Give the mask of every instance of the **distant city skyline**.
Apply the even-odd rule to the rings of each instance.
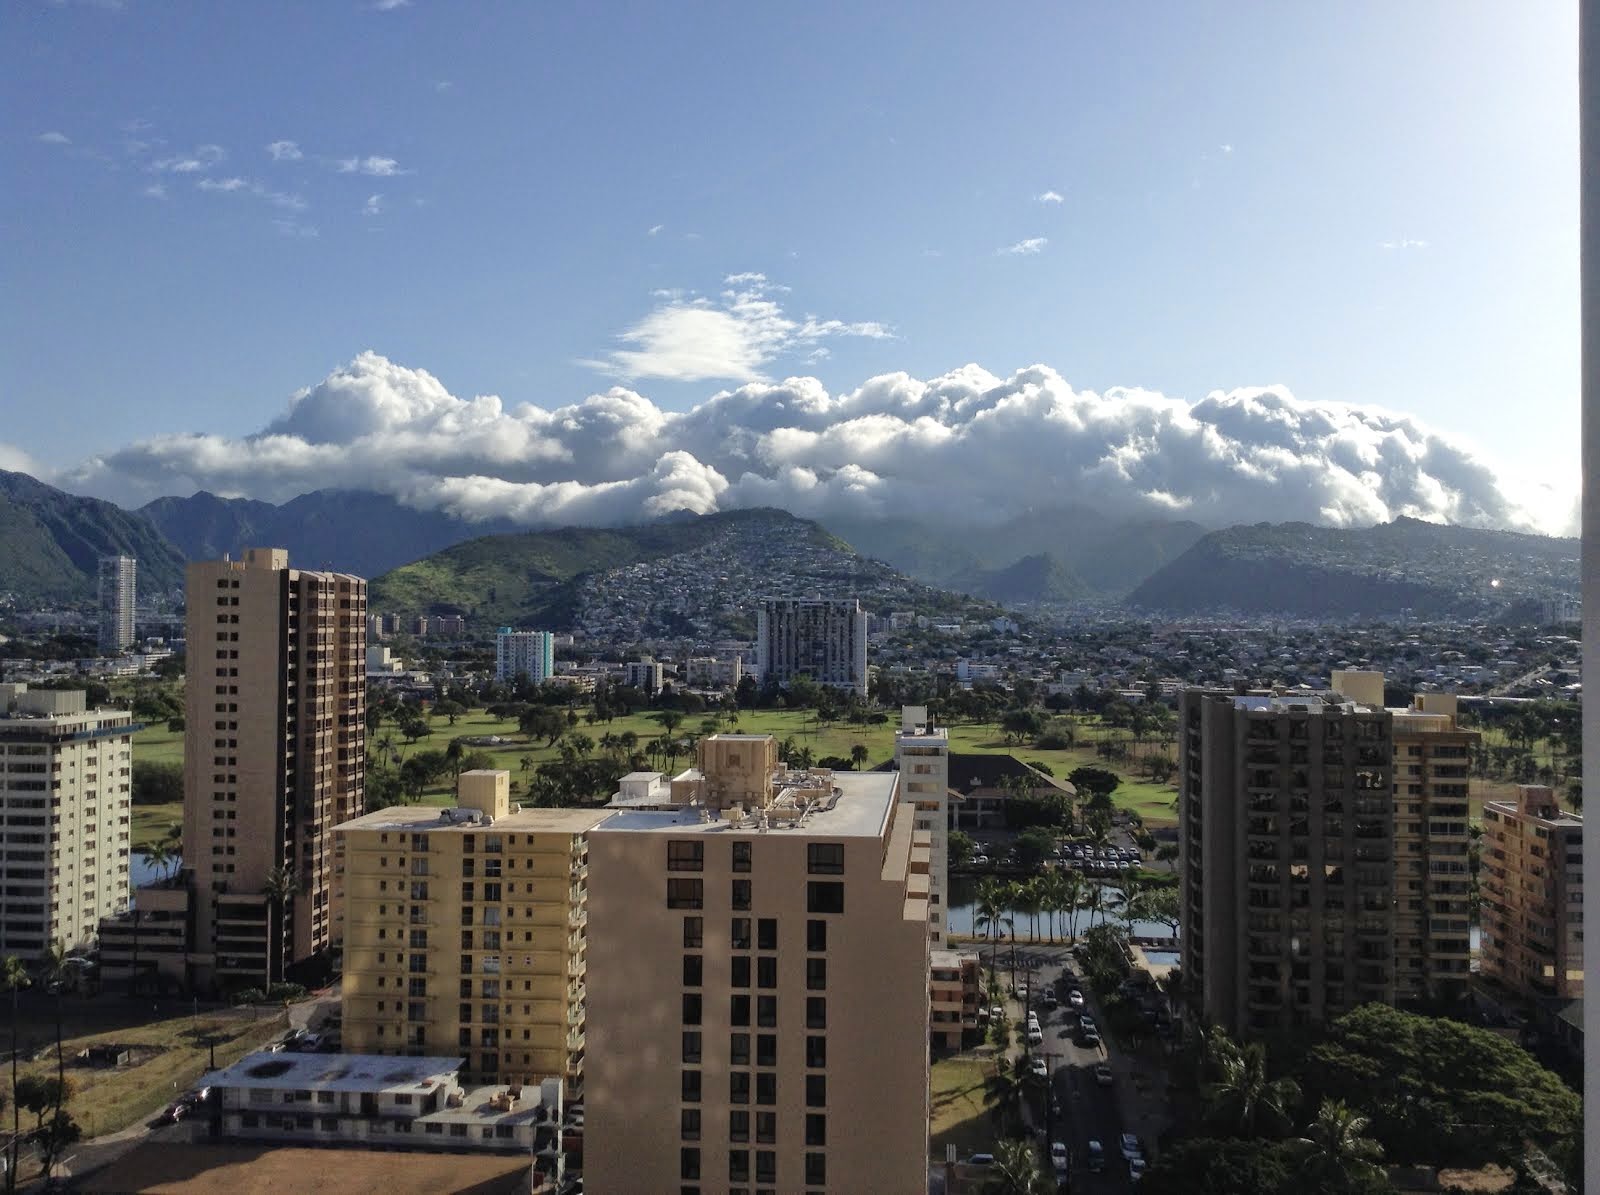
[[[378,487],[408,500],[547,525],[769,501],[804,513],[926,510],[921,480],[953,480],[956,509],[997,507],[1020,465],[1043,504],[1102,496],[1114,514],[1364,522],[1396,514],[1569,531],[1577,482],[1576,7],[1501,10],[1434,3],[1173,13],[1156,26],[1126,13],[1034,7],[982,12],[955,6],[688,14],[496,8],[470,20],[438,3],[191,12],[128,3],[15,5],[0,14],[10,135],[0,140],[8,274],[0,387],[10,400],[0,466],[127,502],[204,487],[280,500],[357,456],[397,465]],[[1044,477],[1029,448],[1060,464]]]

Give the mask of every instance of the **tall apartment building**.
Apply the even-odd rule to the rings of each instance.
[[[588,832],[608,814],[606,810],[520,809],[510,804],[508,771],[463,771],[457,809],[391,808],[366,814],[336,828],[342,853],[343,977],[343,1043],[349,1052],[461,1056],[472,1082],[531,1083],[546,1075],[564,1075],[570,1096],[581,1095],[584,1063],[585,917]]]
[[[685,682],[689,687],[709,689],[735,689],[744,675],[742,659],[736,654],[728,658],[710,657],[692,657],[687,660],[683,672]]]
[[[542,683],[554,677],[554,636],[551,632],[537,631],[516,631],[509,627],[500,627],[496,636],[496,680],[502,683],[514,682],[523,676],[532,684]]]
[[[0,835],[0,954],[34,959],[58,941],[69,951],[93,947],[100,919],[120,912],[128,906],[132,736],[135,726],[126,710],[87,710],[84,691],[28,690],[24,684],[0,685],[0,805],[5,817]]]
[[[1395,992],[1395,838],[1392,717],[1385,709],[1332,694],[1251,695],[1189,689],[1180,696],[1180,891],[1182,968],[1208,1018],[1234,1033],[1263,1034],[1324,1021],[1367,1001],[1393,1003]]]
[[[118,655],[133,643],[135,632],[136,585],[137,561],[133,557],[117,555],[100,557],[98,571],[98,648],[102,655]]]
[[[184,827],[185,867],[192,872],[194,933],[190,962],[199,985],[258,984],[287,965],[316,956],[333,944],[333,827],[363,811],[366,722],[364,650],[366,582],[350,575],[290,569],[286,550],[253,548],[242,559],[192,563],[187,569],[187,658]],[[297,889],[281,910],[265,893],[268,876],[282,868]]]
[[[589,987],[586,1111],[590,1148],[584,1160],[588,1189],[604,1192],[924,1192],[927,1188],[929,951],[927,925],[927,834],[913,830],[914,807],[901,799],[898,774],[784,770],[770,735],[712,735],[698,744],[698,766],[673,779],[662,807],[618,809],[590,834]]]
[[[949,739],[948,730],[931,726],[925,706],[904,706],[895,742],[896,765],[901,777],[903,798],[914,803],[916,809],[915,828],[930,834],[930,859],[929,928],[931,950],[942,950],[947,946],[948,848]]]
[[[1519,785],[1517,801],[1484,803],[1480,885],[1481,973],[1524,996],[1568,999],[1583,996],[1583,849],[1581,816],[1561,810],[1551,789],[1543,786]]]
[[[866,615],[856,598],[844,599],[771,599],[764,601],[758,613],[757,666],[759,679],[784,684],[803,674],[819,685],[854,691],[864,699],[868,690]]]
[[[1399,1002],[1454,999],[1465,995],[1470,976],[1469,776],[1471,749],[1480,735],[1458,725],[1455,695],[1428,693],[1415,695],[1411,707],[1390,708],[1394,754],[1396,928],[1395,933],[1396,998]],[[1378,706],[1383,703],[1383,673],[1334,671],[1331,688],[1353,700]]]
[[[649,656],[644,656],[641,660],[624,662],[622,672],[622,680],[625,685],[638,689],[644,693],[652,695],[660,691],[664,683],[664,674],[663,665]]]

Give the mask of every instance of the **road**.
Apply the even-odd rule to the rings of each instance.
[[[1029,1005],[1038,1016],[1044,1036],[1043,1050],[1052,1069],[1051,1086],[1060,1113],[1049,1127],[1049,1140],[1065,1143],[1072,1156],[1072,1190],[1076,1192],[1124,1192],[1134,1189],[1118,1144],[1121,1132],[1134,1131],[1145,1139],[1147,1154],[1165,1114],[1152,1097],[1141,1095],[1130,1078],[1133,1061],[1116,1056],[1108,1042],[1092,1050],[1080,1043],[1079,1014],[1067,1005],[1065,998],[1071,986],[1084,991],[1087,1012],[1105,1029],[1087,982],[1065,984],[1061,977],[1072,961],[1066,946],[1031,946],[1019,948],[1017,979],[1032,978],[1029,1002],[1013,1001],[1024,1024]],[[1093,1175],[1087,1169],[1087,1142],[1091,1139],[1099,1140],[1105,1152],[1105,1169]],[[1114,1081],[1109,1087],[1098,1084],[1094,1071],[1099,1063],[1110,1063]],[[1046,1009],[1041,1002],[1045,992],[1053,988],[1062,1002],[1056,1010]],[[1008,951],[1001,951],[997,960],[1009,985]],[[1037,964],[1031,972],[1024,969],[1024,961]]]

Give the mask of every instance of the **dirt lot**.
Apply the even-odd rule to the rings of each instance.
[[[523,1188],[530,1165],[520,1156],[283,1147],[242,1144],[141,1145],[74,1189],[96,1195],[213,1195],[221,1190],[233,1195],[361,1195],[382,1191],[385,1195],[438,1195],[448,1192],[470,1195],[505,1195]]]

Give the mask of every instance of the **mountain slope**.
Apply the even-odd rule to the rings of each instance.
[[[184,559],[147,519],[104,501],[67,494],[22,473],[0,472],[0,592],[10,592],[26,603],[84,601],[95,597],[99,557],[120,553],[138,558],[138,587],[141,595],[167,591],[182,585]]]
[[[369,578],[474,537],[514,530],[513,524],[501,520],[473,523],[441,511],[418,511],[391,497],[369,491],[322,490],[302,495],[280,506],[248,499],[227,499],[203,491],[186,498],[158,498],[141,509],[190,559],[215,559],[250,546],[287,547],[292,564],[308,568],[328,568]]]
[[[828,527],[864,554],[876,557],[929,584],[963,589],[977,573],[1002,569],[1031,556],[1050,555],[1087,587],[1074,597],[1120,597],[1197,542],[1206,530],[1193,522],[1150,520],[1122,522],[1083,505],[1031,509],[993,526],[974,527],[905,518],[828,520]]]
[[[998,569],[973,571],[952,579],[951,587],[957,591],[991,599],[1003,604],[1060,603],[1079,600],[1090,595],[1089,587],[1052,554],[1042,553],[1023,557],[1011,564]]]
[[[1226,610],[1317,617],[1381,617],[1407,613],[1424,617],[1494,617],[1513,604],[1576,596],[1578,588],[1578,545],[1576,540],[1435,525],[1406,517],[1367,529],[1331,529],[1300,523],[1243,525],[1207,535],[1173,562],[1151,576],[1129,596],[1130,605],[1181,613]]]
[[[996,607],[918,584],[880,562],[864,558],[817,525],[779,510],[760,509],[668,518],[635,527],[609,529],[573,528],[485,537],[460,544],[374,579],[368,603],[375,612],[462,612],[481,625],[518,625],[580,631],[593,638],[623,642],[659,637],[708,639],[753,634],[755,607],[761,598],[818,592],[826,596],[858,596],[868,610],[909,609],[931,614],[993,618]]]

